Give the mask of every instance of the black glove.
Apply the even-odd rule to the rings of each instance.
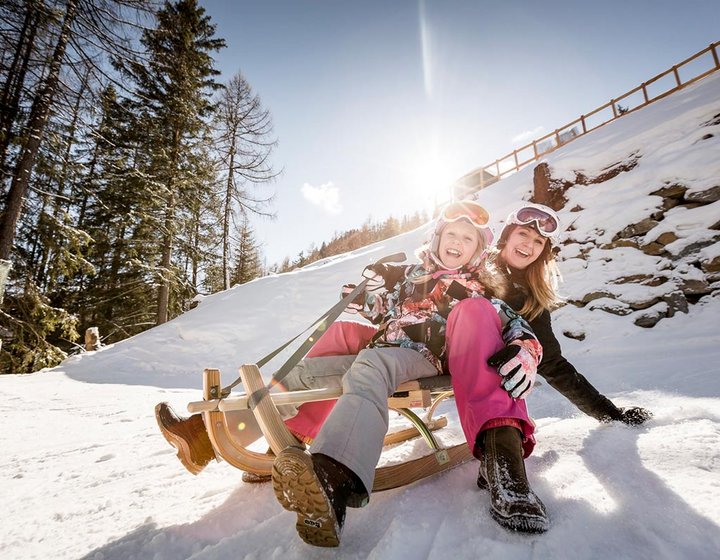
[[[649,411],[640,407],[632,407],[628,408],[621,408],[621,421],[630,426],[637,426],[642,424],[652,418],[653,414]]]
[[[364,308],[365,298],[364,292],[361,292],[346,307],[345,312],[351,314],[357,314]],[[343,298],[350,294],[357,286],[354,284],[347,284],[342,287],[341,294],[341,298]]]
[[[389,290],[393,288],[393,286],[389,285],[386,277],[388,272],[386,267],[381,264],[374,264],[366,267],[362,272],[362,276],[368,280],[366,287],[366,292],[373,294],[385,290]]]

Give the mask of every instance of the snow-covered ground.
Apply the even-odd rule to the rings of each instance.
[[[552,527],[545,535],[529,536],[509,533],[489,518],[489,495],[475,487],[476,464],[470,463],[404,488],[375,494],[367,508],[349,511],[340,549],[316,549],[302,543],[295,533],[295,516],[279,507],[269,485],[243,484],[240,472],[224,463],[213,463],[196,478],[185,471],[155,426],[154,403],[167,399],[181,412],[189,401],[200,399],[202,368],[219,367],[226,383],[235,378],[239,364],[255,361],[304,328],[337,300],[340,285],[356,280],[364,265],[399,249],[411,256],[428,234],[427,226],[415,231],[291,273],[266,278],[205,298],[197,308],[169,323],[97,352],[73,357],[57,368],[28,375],[0,376],[0,408],[2,415],[0,478],[3,500],[0,516],[0,557],[5,558],[174,559],[357,558],[549,558],[718,559],[720,548],[720,297],[704,296],[688,310],[647,329],[633,325],[639,311],[622,316],[602,311],[602,305],[565,306],[553,314],[557,332],[585,333],[582,341],[560,336],[566,356],[615,404],[645,406],[656,416],[642,428],[600,424],[582,414],[544,383],[528,399],[538,426],[536,451],[527,461],[528,475],[551,515]],[[574,225],[561,255],[565,294],[572,299],[604,289],[632,302],[658,287],[612,283],[618,276],[672,270],[670,282],[692,277],[692,266],[668,268],[667,258],[651,257],[635,249],[588,249],[589,238],[609,242],[617,231],[648,216],[663,200],[649,194],[667,183],[681,183],[700,192],[720,183],[720,125],[701,126],[720,115],[720,75],[715,75],[570,144],[547,158],[555,177],[572,178],[577,170],[591,177],[634,153],[642,155],[637,167],[599,185],[572,187],[561,218]],[[716,233],[720,202],[693,209],[674,207],[658,227],[674,228],[677,251]],[[532,169],[527,169],[483,191],[479,200],[500,220],[532,189]],[[460,428],[453,420],[441,441],[457,442]],[[709,260],[719,253],[718,242],[702,251]],[[266,376],[282,361],[280,357],[262,369]],[[409,451],[401,447],[388,453],[387,460]],[[440,411],[454,417],[451,401]]]

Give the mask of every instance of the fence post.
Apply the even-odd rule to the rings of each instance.
[[[675,64],[672,68],[675,77],[676,83],[677,86],[683,85],[680,79],[678,69],[676,65]]]
[[[711,43],[711,51],[715,62],[715,66],[716,68],[720,68],[720,60],[717,53],[716,48],[717,43],[713,43],[712,45]]]
[[[98,350],[101,346],[99,331],[99,327],[91,327],[85,330],[85,351],[93,351]]]

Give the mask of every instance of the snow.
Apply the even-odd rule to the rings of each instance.
[[[650,329],[634,326],[638,313],[629,304],[661,292],[658,286],[616,283],[619,278],[637,274],[665,274],[672,289],[685,278],[697,278],[696,266],[681,262],[671,271],[668,258],[648,256],[634,248],[597,248],[588,241],[610,242],[616,233],[656,212],[663,200],[649,194],[666,185],[680,183],[697,193],[720,184],[719,125],[707,125],[720,111],[720,72],[640,111],[633,112],[548,156],[554,177],[574,178],[577,170],[592,178],[608,167],[639,154],[638,166],[600,185],[572,186],[560,218],[574,227],[563,235],[572,242],[562,251],[563,294],[571,300],[592,293],[610,295],[582,308],[567,304],[552,316],[566,356],[605,394],[620,406],[639,405],[654,411],[655,417],[641,428],[596,423],[543,383],[528,398],[537,426],[538,446],[526,464],[532,486],[547,506],[553,527],[544,535],[509,534],[489,517],[489,495],[475,487],[476,464],[471,463],[403,488],[373,495],[369,507],[349,511],[340,549],[316,549],[302,543],[295,533],[295,516],[279,507],[269,485],[243,484],[239,471],[223,463],[212,463],[197,478],[184,470],[156,427],[153,406],[164,399],[182,412],[189,401],[199,400],[202,368],[218,367],[229,384],[241,363],[254,362],[305,328],[337,301],[341,284],[356,280],[365,264],[399,250],[411,257],[428,233],[428,227],[289,273],[265,278],[201,299],[197,308],[164,325],[96,352],[72,357],[54,369],[26,375],[0,376],[0,409],[2,413],[0,484],[3,489],[1,556],[5,558],[169,559],[362,558],[555,558],[714,559],[720,557],[720,350],[718,335],[720,297],[708,295]],[[713,235],[720,210],[716,203],[693,209],[675,208],[653,235],[672,230],[686,246]],[[497,229],[510,209],[531,192],[532,170],[527,168],[482,192],[479,200],[492,211]],[[440,408],[451,418],[450,427],[438,435],[444,444],[457,442],[460,436],[452,401]],[[389,461],[421,453],[422,441],[395,446],[383,459]],[[715,259],[720,243],[701,249],[700,259]],[[623,309],[624,316],[603,312],[604,303]],[[266,376],[282,362],[282,355],[262,369]],[[585,335],[582,341],[561,336],[562,332]]]

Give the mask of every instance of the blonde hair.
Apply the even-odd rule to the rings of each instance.
[[[556,292],[560,279],[560,275],[552,248],[552,244],[548,238],[539,257],[525,269],[525,275],[528,293],[522,308],[516,311],[529,321],[536,318],[545,310],[551,311],[562,301]],[[515,228],[520,227],[516,224],[510,224],[504,228],[498,241],[497,246],[498,253],[496,259],[501,265],[508,266],[499,254],[505,246],[510,235]]]

